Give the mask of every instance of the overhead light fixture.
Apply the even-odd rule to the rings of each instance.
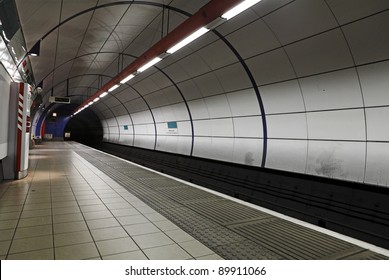
[[[102,95],[101,93],[99,97],[102,98],[106,96],[107,94],[108,96],[108,92],[103,92]]]
[[[239,14],[257,3],[261,1],[262,0],[245,0],[239,4],[222,15],[221,17],[227,20],[228,20]]]
[[[157,63],[162,60],[161,58],[157,57],[155,58],[137,70],[140,72],[142,72],[151,67]]]
[[[130,74],[130,75],[126,77],[126,78],[119,82],[122,84],[124,84],[136,76],[134,74]]]
[[[57,113],[54,112],[52,115],[53,117],[57,117]]]
[[[39,56],[40,54],[40,41],[42,40],[39,40],[30,50],[27,54],[31,56]]]
[[[115,85],[111,87],[108,91],[108,92],[112,92],[113,91],[119,87],[119,85]]]
[[[93,102],[94,103],[100,100],[100,98],[98,97],[94,99]]]
[[[171,48],[167,50],[167,53],[172,54],[188,44],[195,40],[209,31],[210,30],[204,27],[202,27],[196,31],[178,43]]]
[[[88,103],[88,106],[90,106],[94,103],[92,101]]]

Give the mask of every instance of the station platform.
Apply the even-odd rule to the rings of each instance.
[[[0,183],[0,259],[109,259],[113,260],[126,259],[218,260],[223,259],[269,259],[273,260],[292,259],[353,259],[368,260],[389,259],[389,251],[295,220],[226,196],[165,175],[74,142],[45,142],[30,151],[29,176],[22,180]]]

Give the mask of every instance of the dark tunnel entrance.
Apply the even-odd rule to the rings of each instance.
[[[75,141],[89,146],[96,147],[101,145],[103,138],[103,129],[100,120],[94,112],[90,110],[84,110],[82,113],[72,117],[69,121],[64,130],[64,139],[70,141]]]

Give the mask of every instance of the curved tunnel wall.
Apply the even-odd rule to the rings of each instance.
[[[389,72],[389,39],[386,35],[389,25],[389,3],[385,1],[367,1],[355,6],[352,1],[319,1],[299,0],[295,1],[266,1],[216,29],[221,34],[224,41],[214,33],[209,33],[176,54],[165,59],[154,68],[135,78],[127,88],[119,90],[92,107],[101,119],[104,132],[104,141],[114,143],[228,162],[385,186],[389,180],[389,136],[385,123],[389,116],[388,76]],[[259,97],[264,104],[265,119],[261,116]],[[256,89],[245,69],[246,64],[255,81]],[[106,73],[112,73],[112,69],[107,69]]]

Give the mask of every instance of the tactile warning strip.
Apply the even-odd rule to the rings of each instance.
[[[333,237],[270,215],[247,206],[228,200],[207,192],[143,169],[132,164],[75,144],[74,148],[77,153],[140,199],[198,240],[206,245],[216,253],[226,259],[389,259],[387,257]]]

